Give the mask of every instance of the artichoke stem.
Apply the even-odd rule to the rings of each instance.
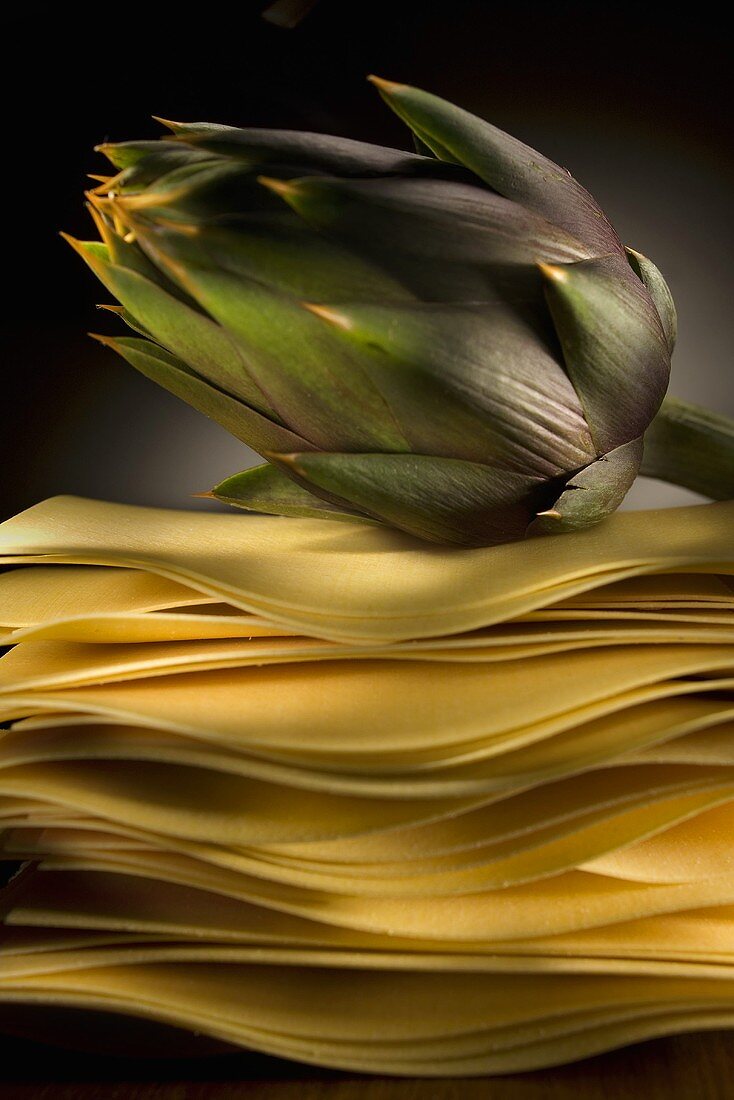
[[[734,420],[669,396],[664,401],[659,412],[644,436],[644,455],[640,471],[644,475],[676,484],[717,500],[734,499]]]

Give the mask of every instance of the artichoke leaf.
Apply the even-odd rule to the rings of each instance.
[[[553,534],[577,530],[595,525],[618,508],[639,472],[643,449],[643,440],[639,438],[617,448],[602,456],[572,477],[552,508],[539,515],[529,528],[529,534]]]
[[[543,259],[572,262],[593,257],[592,251],[579,239],[522,204],[469,183],[415,178],[383,178],[359,180],[309,176],[272,185],[292,209],[317,228],[359,243],[376,245],[383,253],[388,240],[391,264],[396,252],[444,262],[532,264]]]
[[[223,390],[242,400],[265,415],[272,416],[273,411],[249,372],[245,356],[230,334],[205,315],[190,308],[135,271],[113,264],[87,242],[78,242],[68,238],[105,286],[141,325],[178,358],[190,363],[199,374]]]
[[[195,297],[246,352],[250,372],[270,400],[278,419],[322,449],[333,448],[401,451],[410,449],[385,401],[360,365],[357,357],[336,340],[327,327],[299,303],[256,282],[216,269],[180,265],[161,251],[159,260],[170,265],[171,274],[179,278],[184,289]]]
[[[161,151],[164,141],[154,139],[152,140],[135,140],[123,142],[112,142],[106,141],[95,146],[95,151],[103,154],[118,171],[123,171],[152,155],[156,155]]]
[[[439,158],[446,158],[467,168],[497,192],[526,205],[577,237],[590,247],[596,255],[623,251],[619,239],[595,200],[566,170],[522,142],[480,118],[432,94],[410,86],[372,77],[384,101]]]
[[[131,337],[113,337],[95,335],[95,339],[114,350],[142,374],[186,402],[201,413],[217,422],[235,437],[259,453],[287,447],[308,450],[312,445],[287,429],[269,420],[260,413],[213,386],[164,349],[150,341]]]
[[[430,158],[439,159],[432,149],[415,134],[413,134],[413,140],[414,150],[418,155]]]
[[[111,222],[96,209],[93,203],[92,212],[94,221],[107,248],[106,259],[112,264],[135,272],[157,285],[170,295],[182,301],[193,310],[199,311],[197,304],[166,276],[164,272],[154,264],[133,240],[126,240],[124,236],[116,231]]]
[[[349,522],[374,523],[375,521],[363,514],[340,507],[313,494],[271,463],[247,469],[224,480],[211,490],[211,495],[219,501],[252,512],[293,517],[331,519]]]
[[[149,172],[151,178],[139,184],[134,169],[122,174],[106,197],[99,198],[102,203],[108,201],[125,215],[136,212],[160,219],[174,219],[180,223],[217,222],[231,215],[240,215],[245,212],[250,216],[279,209],[275,199],[259,186],[257,174],[248,167],[221,158],[199,159],[195,156],[192,163],[187,160],[173,166],[162,164],[160,173]],[[179,148],[180,154],[187,151],[183,148]],[[142,168],[147,168],[147,162],[143,162]]]
[[[187,266],[204,265],[253,281],[263,283],[274,290],[299,299],[334,301],[344,300],[407,301],[413,297],[407,288],[372,261],[317,233],[285,208],[280,212],[229,222],[182,227],[133,217],[131,221],[141,246],[155,256],[164,251],[169,258]]]
[[[98,304],[97,308],[103,311],[113,313],[118,317],[131,329],[139,335],[145,338],[146,342],[151,342],[162,350],[162,346],[157,343],[152,335],[129,311],[118,305],[108,304]],[[99,339],[99,334],[91,334],[93,338]],[[187,372],[190,368],[186,365]]]
[[[128,311],[120,306],[114,306],[101,304],[96,308],[113,312],[131,329],[150,342],[164,350],[161,345],[157,343],[151,333]],[[188,372],[190,369],[186,364],[182,364]]]
[[[489,545],[522,538],[538,507],[533,503],[542,485],[541,479],[458,459],[412,454],[371,454],[307,452],[303,454],[269,454],[268,458],[317,492],[324,491],[375,518],[423,539],[440,543],[469,546]]]
[[[597,455],[576,391],[563,370],[539,340],[509,308],[497,301],[485,307],[424,304],[386,306],[354,303],[332,307],[311,307],[313,312],[333,329],[335,337],[359,349],[363,366],[383,392],[412,447],[420,453],[439,454],[458,445],[451,455],[549,477],[585,465]],[[441,393],[446,395],[444,421],[441,425]],[[419,438],[428,444],[423,452],[417,445]],[[468,433],[462,442],[459,431]]]
[[[105,143],[96,147],[96,151],[103,153],[120,173],[114,182],[116,191],[140,190],[154,183],[169,172],[181,167],[213,160],[212,154],[183,147],[179,142],[160,140],[118,143]]]
[[[654,263],[641,253],[627,246],[626,251],[631,265],[643,283],[651,297],[660,318],[670,354],[674,352],[677,336],[677,314],[672,294],[668,285],[658,268]]]
[[[243,162],[254,168],[271,169],[275,166],[288,170],[362,177],[374,175],[423,173],[439,171],[443,178],[447,174],[430,159],[416,154],[328,134],[258,128],[245,129],[215,124],[166,122],[173,132],[175,140],[195,149]]]
[[[662,402],[669,380],[670,358],[660,319],[646,290],[625,259],[610,256],[560,267],[540,265],[544,280],[546,297],[562,349],[567,371],[581,402],[600,456],[642,435]]]
[[[181,300],[191,309],[199,310],[195,303],[157,267],[153,264],[141,249],[134,242],[128,241],[108,225],[100,229],[103,239],[108,247],[109,260],[111,264],[135,272],[161,288],[168,294]]]
[[[352,336],[359,348],[363,368],[382,393],[413,452],[461,459],[512,469],[532,468],[533,472],[553,476],[561,468],[520,446],[515,446],[503,433],[503,424],[484,412],[454,387],[440,369],[432,370],[430,362],[422,361],[417,345],[415,362],[402,357],[384,336],[381,343],[378,330],[362,328],[352,335],[348,332],[343,335],[347,340]],[[349,306],[343,315],[337,307],[308,306],[312,312],[338,327],[345,320],[354,325],[354,307]]]

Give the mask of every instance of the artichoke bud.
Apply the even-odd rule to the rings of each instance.
[[[120,305],[120,315],[137,335],[102,339],[137,369],[214,420],[266,457],[266,464],[229,477],[211,491],[215,497],[246,510],[386,524],[427,540],[464,546],[485,545],[592,525],[618,506],[641,466],[643,436],[664,398],[675,337],[675,312],[669,289],[652,261],[622,244],[597,203],[564,169],[488,123],[426,92],[373,78],[383,98],[412,130],[418,154],[325,135],[170,122],[167,139],[100,146],[116,172],[88,196],[102,242],[71,242]]]

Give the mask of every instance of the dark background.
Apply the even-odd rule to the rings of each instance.
[[[242,445],[149,382],[85,336],[86,330],[115,331],[115,319],[94,309],[106,293],[56,233],[93,236],[82,200],[86,172],[101,171],[105,162],[91,150],[99,141],[155,136],[160,132],[149,116],[321,130],[408,147],[407,132],[364,79],[368,72],[423,86],[491,119],[565,165],[598,197],[626,241],[654,258],[671,283],[679,308],[681,334],[671,392],[734,413],[731,191],[734,156],[731,113],[732,69],[730,43],[711,4],[693,5],[685,20],[671,16],[672,6],[554,2],[501,4],[475,1],[370,3],[357,0],[321,0],[295,30],[265,24],[256,1],[235,6],[27,4],[5,16],[4,66],[15,74],[5,95],[2,128],[8,193],[3,206],[6,354],[3,452],[2,515],[8,515],[50,494],[66,492],[153,504],[200,507],[189,496],[250,463],[252,457]],[[631,504],[678,503],[692,496],[652,484],[635,486]]]

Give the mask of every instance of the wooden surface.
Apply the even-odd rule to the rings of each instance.
[[[75,1055],[14,1039],[0,1041],[0,1096],[5,1100],[231,1100],[245,1096],[250,1100],[407,1100],[592,1100],[730,1100],[734,1095],[734,1033],[711,1033],[650,1042],[573,1065],[535,1073],[502,1078],[430,1080],[375,1078],[313,1070],[274,1059],[242,1055],[183,1061],[126,1060]]]

